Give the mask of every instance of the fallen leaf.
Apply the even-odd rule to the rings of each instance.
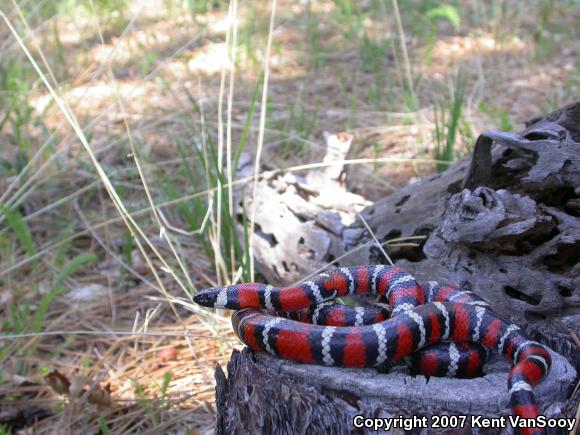
[[[70,380],[64,375],[57,371],[54,371],[45,376],[46,382],[56,393],[66,395],[75,398],[80,398],[88,391],[87,401],[91,404],[99,406],[107,407],[111,406],[112,402],[110,389],[110,385],[107,385],[103,388],[95,385],[91,390],[91,380],[84,376],[71,376]]]
[[[64,394],[68,395],[71,383],[66,376],[57,371],[52,371],[45,376],[46,381],[47,385],[53,389],[57,394]]]
[[[148,274],[149,272],[149,267],[138,250],[133,250],[131,253],[131,267],[138,273],[142,275]]]
[[[110,385],[106,385],[105,388],[95,388],[90,391],[88,398],[89,403],[100,406],[104,407],[108,407],[112,405]]]
[[[11,290],[6,290],[1,293],[0,294],[0,311],[1,313],[3,311],[7,313],[11,311],[10,310],[14,302],[14,297]]]
[[[66,294],[67,298],[72,302],[88,302],[108,297],[109,292],[108,288],[100,284],[96,283],[92,283],[72,290]]]
[[[84,376],[72,376],[70,379],[70,384],[69,393],[71,397],[79,398],[86,390],[85,386],[86,388],[90,384],[90,380]]]
[[[169,347],[162,350],[158,352],[157,356],[161,362],[166,363],[177,359],[178,352],[177,348],[173,347]]]

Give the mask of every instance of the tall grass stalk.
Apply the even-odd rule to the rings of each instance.
[[[28,226],[22,217],[22,215],[16,210],[11,210],[0,203],[0,211],[3,211],[6,218],[7,225],[16,235],[29,258],[35,257],[37,251]]]
[[[36,333],[40,332],[44,323],[47,311],[52,301],[64,291],[64,283],[65,279],[72,275],[81,267],[89,263],[94,263],[98,258],[93,254],[85,253],[77,256],[70,261],[57,276],[55,284],[52,290],[45,294],[41,300],[35,315],[32,331]]]
[[[227,46],[230,68],[227,119],[226,155],[227,165],[228,196],[229,212],[230,216],[234,216],[234,204],[232,183],[235,167],[232,167],[232,117],[233,105],[235,71],[236,69],[238,28],[237,24],[238,4],[237,0],[232,0],[230,4],[230,18],[232,38],[231,47]],[[235,272],[234,251],[233,245],[230,245],[230,257],[231,277],[233,278]]]
[[[456,157],[455,147],[464,101],[464,77],[460,74],[455,81],[452,93],[451,104],[448,109],[444,103],[443,105],[436,103],[434,111],[435,121],[434,141],[435,143],[435,159],[444,162],[453,162]],[[439,173],[447,169],[448,164],[437,163],[436,168]],[[449,119],[445,119],[447,110],[449,111]]]
[[[412,73],[408,53],[406,39],[398,4],[398,0],[392,0],[392,4],[394,12],[400,42],[400,46],[403,57],[407,90],[411,98],[409,102],[411,111],[416,111],[418,103],[414,88]]]
[[[271,5],[271,11],[268,38],[266,52],[264,62],[264,74],[262,94],[260,120],[259,127],[257,147],[254,170],[253,191],[252,196],[253,200],[252,207],[249,236],[250,266],[250,275],[252,282],[254,279],[253,245],[252,244],[254,233],[257,204],[257,186],[260,167],[261,156],[263,147],[265,127],[267,111],[267,97],[269,74],[269,67],[276,11],[277,1],[272,0]]]

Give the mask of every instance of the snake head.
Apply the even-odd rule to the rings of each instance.
[[[194,300],[197,304],[207,307],[216,308],[221,308],[238,310],[244,308],[262,308],[263,306],[259,295],[267,290],[269,286],[263,284],[247,283],[217,288],[209,288],[201,291],[195,295]]]
[[[223,308],[217,304],[218,297],[220,292],[220,289],[211,288],[201,291],[195,295],[193,299],[196,304],[207,307],[216,308]]]

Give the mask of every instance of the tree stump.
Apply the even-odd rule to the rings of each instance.
[[[434,423],[433,416],[450,415],[465,416],[464,430],[459,433],[500,433],[496,430],[472,430],[470,416],[498,417],[511,415],[507,385],[508,363],[497,358],[486,365],[487,374],[483,377],[472,379],[429,378],[409,375],[404,367],[397,367],[387,374],[381,373],[374,369],[351,369],[304,365],[272,357],[266,354],[254,354],[246,348],[241,353],[234,351],[227,368],[227,380],[220,366],[216,367],[216,399],[218,415],[217,434],[340,434],[365,432],[356,429],[353,423],[356,416],[385,418],[403,416],[425,417],[429,427]],[[573,367],[560,355],[553,353],[553,367],[548,377],[533,390],[545,416],[561,416],[565,408],[565,403],[577,375]],[[416,423],[414,433],[421,433]]]
[[[422,281],[457,283],[479,294],[500,314],[525,328],[534,338],[558,352],[551,375],[535,389],[542,412],[550,416],[574,416],[580,393],[570,398],[580,367],[580,350],[570,334],[580,334],[580,101],[529,122],[521,133],[490,131],[482,133],[476,142],[471,160],[455,163],[448,170],[405,187],[365,208],[360,215],[381,243],[408,236],[423,236],[419,247],[386,247],[391,259]],[[486,366],[486,376],[471,380],[413,377],[400,367],[385,375],[374,370],[353,370],[296,364],[245,351],[231,355],[227,381],[220,366],[216,367],[218,418],[218,433],[364,433],[353,427],[353,416],[431,416],[443,414],[499,416],[511,414],[507,404],[507,364],[496,359]],[[317,187],[308,187],[307,181],[275,171],[259,181],[256,221],[257,239],[255,250],[258,271],[272,284],[285,285],[298,281],[337,259],[333,265],[382,264],[387,262],[362,220],[352,211],[316,204]],[[249,210],[249,189],[239,191],[240,202]],[[467,427],[456,433],[471,433]]]

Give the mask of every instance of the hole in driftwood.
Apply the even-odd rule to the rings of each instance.
[[[375,264],[387,264],[388,260],[384,256],[382,251],[376,245],[372,245],[369,250],[370,257]],[[383,243],[401,236],[401,231],[397,229],[392,230],[388,233],[382,238],[381,243]],[[398,258],[398,250],[396,247],[392,247],[383,244],[384,249],[387,253],[391,259]]]
[[[507,270],[503,268],[499,268],[499,270],[498,268],[499,272],[506,274],[507,274]]]
[[[502,157],[508,157],[512,155],[513,154],[513,150],[510,148],[506,148],[502,154]]]
[[[433,230],[433,226],[424,226],[418,228],[413,234],[413,236],[425,236],[425,238],[423,239],[413,241],[420,245],[417,247],[401,247],[398,254],[398,258],[404,258],[412,262],[417,262],[421,261],[427,257],[423,251],[423,247],[426,241]]]
[[[515,250],[519,256],[528,255],[538,247],[543,245],[547,242],[555,237],[560,233],[556,225],[555,224],[551,231],[544,232],[540,232],[537,234],[533,234],[523,239],[516,241],[514,246]],[[553,225],[551,224],[545,224],[548,225]],[[506,244],[508,241],[506,239]]]
[[[527,150],[518,150],[508,149],[503,154],[492,166],[492,177],[489,187],[495,190],[500,188],[509,190],[513,185],[518,191],[521,187],[521,179],[527,176],[531,167],[535,165],[538,159],[537,153]],[[512,168],[510,164],[511,161],[519,162],[516,168]]]
[[[496,205],[496,201],[494,196],[484,189],[481,189],[477,195],[481,200],[484,207],[489,209]]]
[[[304,237],[300,237],[297,244],[297,250],[300,255],[305,258],[310,259],[314,259],[315,257],[315,251],[312,249],[307,247]]]
[[[528,139],[530,141],[538,141],[543,140],[550,139],[550,136],[546,134],[541,132],[534,131],[524,135],[524,138]]]
[[[564,211],[570,215],[576,217],[580,217],[580,199],[576,196],[574,197],[569,199],[564,207]]]
[[[414,233],[413,235],[416,236],[425,236],[425,240],[427,239],[433,230],[434,228],[431,226],[427,225],[425,226],[419,227]]]
[[[580,260],[580,241],[576,241],[572,244],[564,244],[562,243],[558,245],[556,253],[546,256],[542,259],[542,263],[545,264],[549,271],[554,273],[563,274],[573,268]]]
[[[404,195],[395,205],[395,206],[399,207],[403,205],[407,202],[410,197],[410,195]]]
[[[470,219],[468,218],[474,219],[477,217],[480,212],[481,211],[477,209],[472,206],[468,205],[463,205],[462,209],[461,210],[462,214],[465,219]]]
[[[260,225],[256,223],[255,226],[255,234],[256,234],[260,237],[268,242],[271,247],[274,247],[279,244],[276,238],[273,234],[269,233],[265,233],[262,229]]]
[[[545,321],[546,317],[546,316],[536,312],[529,311],[525,311],[524,316],[526,320],[532,323],[536,323]]]
[[[447,191],[448,193],[453,194],[457,193],[461,191],[462,181],[462,180],[457,181],[457,182],[449,184]]]
[[[537,202],[541,202],[549,206],[558,207],[563,207],[572,199],[576,196],[573,186],[556,186],[551,189],[544,189],[534,198]]]
[[[541,300],[526,294],[513,287],[509,286],[504,286],[504,292],[510,297],[527,303],[535,306],[539,304]]]
[[[402,234],[400,230],[396,229],[394,230],[392,230],[387,234],[383,237],[382,241],[383,243],[389,241],[389,240],[399,238],[401,235]]]
[[[562,297],[571,297],[573,293],[573,290],[570,288],[563,286],[559,285],[557,288],[559,293]]]
[[[426,258],[426,257],[423,251],[423,245],[430,234],[434,229],[430,226],[424,226],[417,229],[413,234],[413,236],[422,235],[427,237],[421,240],[413,240],[413,243],[416,243],[420,246],[391,246],[387,245],[385,249],[388,255],[393,259],[406,259],[412,262],[418,262]],[[370,248],[371,257],[375,261],[379,262],[384,261],[384,256],[378,247],[374,246]],[[383,242],[401,237],[401,230],[392,230],[383,238]]]

